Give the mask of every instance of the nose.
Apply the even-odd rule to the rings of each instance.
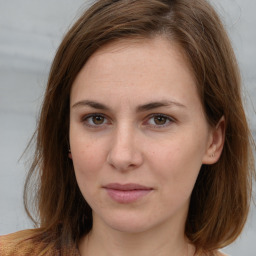
[[[142,165],[143,161],[143,155],[138,142],[135,130],[127,127],[119,127],[116,131],[113,136],[113,140],[111,143],[110,149],[108,153],[107,160],[108,164],[109,164],[114,168],[117,170],[124,171],[132,170],[137,168]]]

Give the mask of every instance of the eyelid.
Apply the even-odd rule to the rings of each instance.
[[[148,117],[147,115],[146,122],[147,122],[152,118],[160,116],[160,117],[164,117],[164,118],[168,119],[169,122],[165,124],[161,125],[153,125],[149,124],[149,126],[160,129],[163,128],[164,128],[172,124],[172,123],[176,122],[176,119],[174,118],[169,115],[168,115],[161,113],[153,113],[154,114],[150,114]]]
[[[89,114],[84,115],[81,117],[81,121],[88,127],[95,128],[100,128],[104,127],[104,126],[109,124],[111,122],[108,122],[108,120],[110,120],[111,119],[104,114],[100,113],[91,113]],[[89,124],[89,122],[87,122],[88,119],[94,117],[98,117],[96,116],[101,117],[103,117],[106,121],[107,119],[107,122],[107,123],[100,124],[98,125],[96,124],[92,125],[94,124]]]
[[[144,126],[148,126],[150,127],[159,129],[167,127],[173,123],[177,120],[173,117],[172,116],[161,113],[152,113],[146,117],[142,124]],[[110,118],[106,115],[102,113],[88,113],[90,114],[86,114],[81,117],[81,122],[85,124],[84,125],[90,128],[98,129],[103,128],[107,125],[111,124],[111,118]],[[164,124],[163,125],[159,124],[149,124],[149,120],[152,118],[156,118],[154,117],[163,117],[167,119],[167,122]],[[89,118],[96,117],[96,116],[103,117],[105,120],[103,124],[90,124],[88,121]]]

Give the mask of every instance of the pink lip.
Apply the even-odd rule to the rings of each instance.
[[[107,185],[103,187],[107,192],[110,197],[116,202],[125,204],[126,203],[131,203],[145,196],[153,190],[152,188],[136,184],[128,183],[130,184],[123,184],[113,183]]]

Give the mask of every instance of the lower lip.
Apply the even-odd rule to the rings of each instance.
[[[127,203],[131,203],[136,201],[140,199],[148,194],[152,191],[151,189],[139,190],[124,190],[108,189],[108,188],[106,189],[109,196],[115,201],[119,203],[123,203],[123,204]]]

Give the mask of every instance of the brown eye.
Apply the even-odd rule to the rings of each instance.
[[[167,117],[163,116],[155,116],[154,119],[154,123],[157,125],[164,125],[167,121]]]
[[[173,118],[167,115],[163,114],[152,114],[147,120],[145,124],[148,125],[153,128],[163,128],[168,126],[175,122]]]
[[[102,116],[93,116],[92,118],[92,122],[96,125],[100,125],[104,123],[105,118]]]
[[[108,123],[108,122],[107,118],[103,115],[97,114],[93,114],[89,115],[84,118],[83,119],[83,123],[90,127],[100,127]]]

